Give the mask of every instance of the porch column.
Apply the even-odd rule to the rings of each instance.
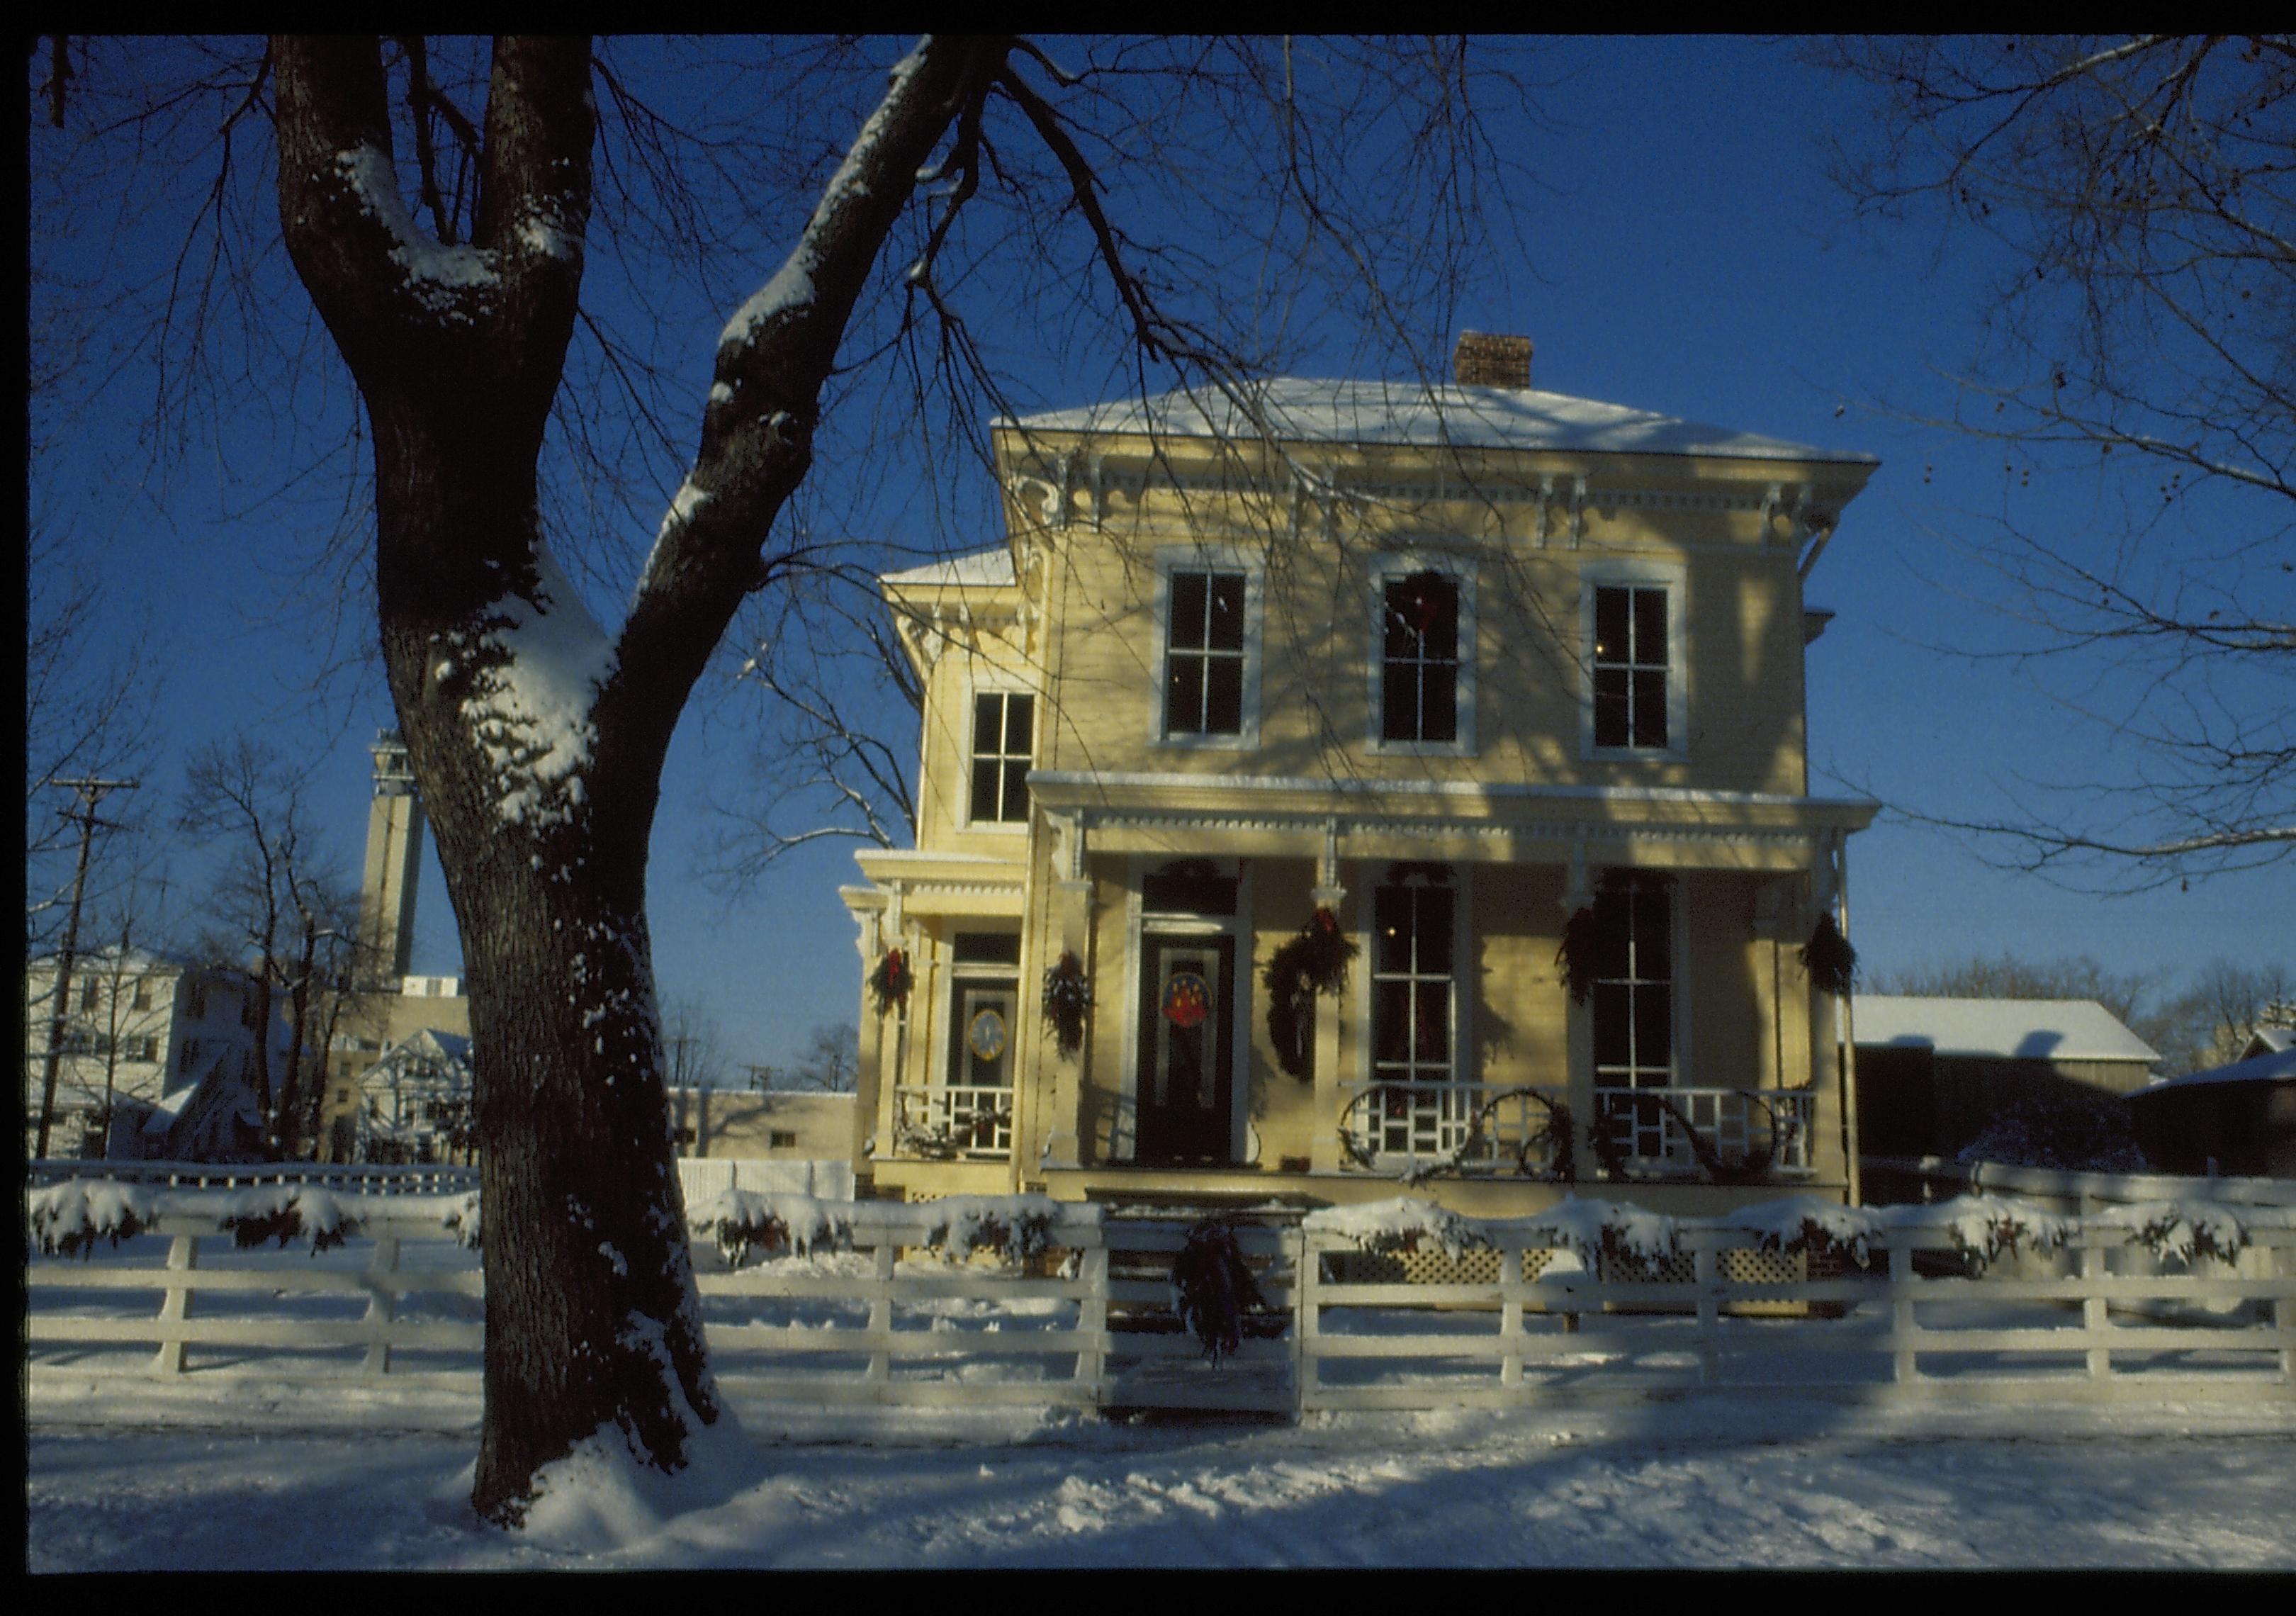
[[[1095,884],[1089,876],[1086,856],[1088,831],[1083,813],[1052,818],[1054,833],[1052,931],[1057,940],[1047,966],[1067,951],[1076,954],[1093,988],[1095,1005],[1086,1021],[1084,1046],[1073,1059],[1062,1056],[1050,1039],[1045,1045],[1051,1068],[1042,1162],[1046,1168],[1074,1168],[1081,1165],[1079,1123],[1082,1072],[1090,1064],[1103,1020],[1119,1013],[1099,973],[1095,942]]]
[[[1367,992],[1368,957],[1357,960],[1360,972],[1351,972],[1347,988],[1336,1000],[1317,1003],[1316,1009],[1314,1069],[1315,1124],[1310,1141],[1310,1168],[1316,1173],[1338,1173],[1343,1167],[1337,1127],[1342,1104],[1341,1023],[1356,995]],[[1345,931],[1349,923],[1345,907],[1349,890],[1341,883],[1337,820],[1326,821],[1316,887],[1311,890],[1311,900],[1317,908],[1328,908]]]

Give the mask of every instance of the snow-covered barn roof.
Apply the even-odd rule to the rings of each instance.
[[[2014,1000],[1860,994],[1854,999],[1855,1037],[1858,1046],[1931,1047],[1937,1054],[1995,1059],[2158,1062],[2161,1055],[2095,1000]]]
[[[1879,464],[1876,455],[1817,447],[1613,404],[1535,390],[1354,380],[1277,378],[1250,385],[1253,407],[1279,439],[1307,442],[1428,445]],[[1200,388],[1001,419],[997,425],[1046,431],[1249,438],[1259,431],[1236,399],[1215,390]]]
[[[1008,587],[1016,581],[1010,551],[1001,546],[995,548],[971,553],[918,567],[880,576],[882,583],[911,587]]]
[[[2250,1057],[2232,1063],[2152,1082],[2137,1093],[2150,1095],[2164,1089],[2194,1087],[2218,1084],[2251,1082],[2296,1082],[2296,1043],[2288,1047]]]

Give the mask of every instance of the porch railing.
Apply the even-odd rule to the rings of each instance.
[[[1461,1171],[1513,1171],[1521,1165],[1538,1174],[1551,1167],[1557,1142],[1550,1136],[1550,1103],[1565,1103],[1567,1090],[1475,1083],[1426,1083],[1390,1081],[1342,1083],[1344,1126],[1357,1160],[1379,1168],[1453,1159]]]
[[[948,1160],[1008,1159],[1012,1151],[1013,1090],[1007,1087],[906,1087],[896,1089],[896,1151],[899,1156]]]
[[[1595,1126],[1617,1144],[1632,1165],[1665,1171],[1693,1172],[1702,1165],[1693,1134],[1724,1161],[1739,1166],[1767,1151],[1772,1170],[1784,1173],[1809,1170],[1815,1118],[1815,1091],[1671,1087],[1644,1089],[1597,1088]]]

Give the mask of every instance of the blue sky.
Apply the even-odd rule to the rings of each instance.
[[[2080,780],[2119,766],[2013,668],[1947,655],[1939,646],[2001,644],[2005,629],[1983,606],[2000,587],[1964,552],[2005,508],[2079,537],[2097,491],[2079,477],[2005,474],[2000,451],[1904,419],[1949,403],[1946,376],[1971,353],[1986,263],[1977,243],[1940,236],[1933,224],[1860,226],[1824,176],[1820,139],[1871,125],[1867,102],[1769,41],[1694,38],[1558,42],[1546,51],[1545,126],[1502,128],[1502,142],[1545,185],[1521,194],[1524,263],[1499,264],[1492,288],[1459,312],[1462,325],[1532,335],[1536,386],[1824,446],[1872,451],[1884,462],[1813,575],[1809,600],[1840,614],[1808,659],[1813,789],[1982,817],[2022,781]],[[328,590],[278,614],[292,575],[341,522],[341,478],[308,478],[284,501],[255,502],[246,491],[297,458],[263,422],[243,422],[157,488],[138,436],[132,369],[94,398],[80,430],[41,473],[80,554],[109,578],[108,624],[159,652],[164,753],[142,806],[158,819],[193,746],[241,729],[259,729],[308,759],[309,789],[347,865],[356,869],[367,795],[367,739],[391,719],[356,587],[336,651],[352,660],[312,700]],[[2191,968],[2216,956],[2296,960],[2296,865],[2128,897],[2096,897],[1988,867],[1961,838],[1887,818],[1850,843],[1852,932],[1869,972],[2005,950],[2031,957],[2090,954],[2112,971]],[[793,854],[747,893],[728,897],[696,878],[711,795],[740,791],[729,718],[688,717],[670,759],[652,860],[655,957],[664,997],[702,1000],[735,1061],[779,1062],[798,1053],[813,1025],[857,1016],[860,964],[836,886],[857,878],[847,843]],[[459,953],[435,858],[424,874],[415,969],[453,972]],[[927,547],[945,541],[914,501],[877,504],[882,537]],[[1047,404],[1085,403],[1106,372],[1073,379],[1030,368],[1025,381]],[[700,388],[721,314],[697,311],[689,345]],[[299,305],[282,314],[282,346],[324,340]],[[815,472],[826,494],[867,470],[825,462]],[[169,863],[182,890],[198,884],[198,858],[180,852]],[[996,541],[987,529],[953,536],[965,548]]]

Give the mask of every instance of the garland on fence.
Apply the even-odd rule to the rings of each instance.
[[[1584,1005],[1588,1001],[1595,979],[1595,959],[1597,934],[1595,917],[1591,905],[1575,910],[1566,923],[1555,957],[1562,979],[1574,1004]]]
[[[867,985],[873,996],[877,1012],[882,1016],[897,1005],[904,1004],[913,986],[914,980],[906,954],[899,948],[888,949],[870,975]]]
[[[1171,1275],[1174,1308],[1183,1325],[1194,1335],[1216,1366],[1242,1345],[1243,1312],[1266,1306],[1230,1226],[1222,1219],[1208,1218],[1191,1228],[1184,1248],[1174,1261]]]
[[[1852,990],[1857,954],[1839,929],[1831,912],[1821,915],[1808,943],[1799,950],[1799,956],[1812,984],[1818,991],[1832,996],[1845,996]]]
[[[1086,1021],[1094,1001],[1093,992],[1080,960],[1075,952],[1067,950],[1045,975],[1043,993],[1043,1013],[1047,1027],[1054,1032],[1059,1052],[1064,1058],[1073,1058],[1082,1048]]]
[[[1343,990],[1349,966],[1360,949],[1344,932],[1330,909],[1320,906],[1301,930],[1277,948],[1261,975],[1267,998],[1267,1026],[1280,1067],[1300,1080],[1313,1080],[1313,1000],[1319,996],[1335,996]]]

